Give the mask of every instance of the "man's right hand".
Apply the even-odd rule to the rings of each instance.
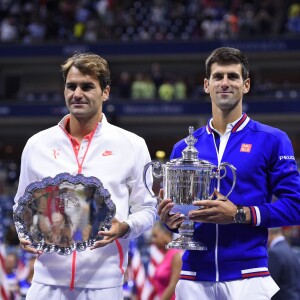
[[[174,205],[174,203],[169,199],[163,199],[159,204],[157,212],[160,217],[160,220],[167,225],[170,229],[175,230],[173,229],[178,229],[183,221],[184,221],[185,217],[179,213],[170,213],[171,210]]]
[[[35,249],[35,248],[31,246],[31,242],[23,238],[20,238],[20,242],[21,246],[23,249],[24,250],[28,252],[33,254],[37,254],[39,257],[43,252],[43,251]]]

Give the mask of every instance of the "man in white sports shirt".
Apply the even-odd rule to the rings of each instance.
[[[34,275],[32,285],[27,295],[27,300],[64,299],[123,299],[122,285],[124,272],[127,266],[128,246],[130,239],[137,237],[153,225],[156,215],[156,201],[149,196],[143,184],[143,166],[151,160],[145,141],[140,137],[130,132],[110,124],[102,112],[102,103],[108,100],[110,91],[110,72],[106,60],[99,56],[91,53],[73,54],[62,66],[62,71],[65,85],[64,94],[66,105],[70,113],[63,118],[57,125],[36,134],[28,140],[22,155],[21,168],[18,191],[15,197],[16,204],[24,192],[26,187],[32,182],[37,181],[49,176],[53,177],[62,172],[67,172],[73,175],[80,174],[97,177],[110,194],[112,200],[116,206],[116,214],[109,231],[101,231],[104,240],[99,241],[91,248],[81,252],[74,252],[70,255],[62,256],[55,253],[40,253],[30,245],[29,241],[20,239],[23,249],[39,255],[34,266]]]

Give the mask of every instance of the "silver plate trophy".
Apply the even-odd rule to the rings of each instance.
[[[197,140],[193,135],[194,128],[191,126],[189,129],[189,135],[185,140],[187,146],[182,152],[182,158],[172,160],[163,165],[157,161],[152,161],[145,165],[144,170],[144,184],[151,196],[159,199],[149,188],[146,181],[146,174],[149,167],[152,166],[152,170],[153,176],[158,178],[163,177],[163,182],[164,198],[172,200],[175,204],[170,213],[180,213],[186,217],[179,229],[179,233],[181,236],[177,239],[169,243],[165,248],[171,248],[191,250],[207,250],[207,247],[200,241],[194,240],[193,236],[194,230],[194,222],[188,219],[188,212],[191,210],[199,209],[199,206],[194,206],[193,201],[212,199],[214,189],[218,188],[218,184],[220,180],[226,177],[227,172],[225,167],[229,167],[233,174],[233,180],[231,188],[226,197],[227,198],[233,190],[236,182],[236,170],[234,166],[225,162],[221,163],[218,167],[205,160],[198,159],[198,151],[194,146]]]
[[[30,241],[33,247],[48,253],[56,253],[62,255],[68,255],[75,251],[82,251],[94,245],[95,242],[103,238],[97,234],[99,230],[106,230],[110,228],[112,219],[115,215],[116,209],[115,205],[111,199],[110,194],[103,186],[100,180],[95,177],[86,177],[82,174],[78,174],[74,176],[68,173],[60,173],[53,178],[47,177],[39,181],[34,182],[28,185],[23,196],[19,200],[14,213],[14,220],[19,236]]]

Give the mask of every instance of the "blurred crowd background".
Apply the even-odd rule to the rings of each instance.
[[[145,138],[153,159],[167,160],[174,143],[186,135],[189,125],[199,126],[205,124],[210,112],[209,98],[203,93],[204,61],[208,53],[215,47],[227,45],[236,46],[249,54],[252,91],[244,98],[245,110],[251,117],[282,129],[288,133],[294,146],[296,158],[299,162],[300,153],[300,2],[293,0],[180,0],[128,1],[106,0],[0,0],[0,7],[0,229],[1,253],[7,252],[2,261],[14,299],[23,299],[30,284],[33,258],[21,250],[12,219],[12,207],[18,181],[21,152],[27,139],[36,132],[56,123],[64,113],[63,84],[59,66],[73,51],[90,51],[102,55],[110,64],[112,80],[111,97],[104,109],[111,122],[137,133]],[[138,292],[142,290],[134,279],[140,271],[145,282],[154,261],[160,257],[156,249],[151,246],[151,232],[132,242],[130,258],[134,272],[130,273],[124,289],[127,299],[140,299]],[[283,229],[284,233],[295,252],[300,253],[300,229],[296,226]]]
[[[78,40],[85,42],[99,42],[99,40],[115,40],[128,41],[141,40],[145,41],[158,40],[217,39],[255,37],[259,36],[268,37],[284,35],[294,36],[300,33],[300,9],[298,1],[292,0],[283,1],[275,0],[232,0],[202,0],[172,1],[160,0],[148,1],[88,0],[73,1],[69,0],[2,0],[0,6],[1,30],[0,41],[5,42],[28,43],[57,41],[62,42]]]
[[[74,1],[70,0],[1,0],[0,5],[0,44],[13,45],[62,44],[95,44],[113,42],[133,43],[138,42],[150,43],[157,42],[167,43],[176,41],[203,42],[219,40],[223,41],[260,38],[264,42],[270,39],[292,38],[298,40],[300,33],[300,1],[290,0],[285,1],[277,0],[253,0],[201,0],[173,1],[161,0],[147,1],[87,0]],[[200,86],[202,77],[199,73],[193,72],[189,74],[177,73],[169,68],[164,68],[165,62],[153,62],[145,64],[145,68],[134,69],[126,68],[113,74],[113,83],[112,96],[131,101],[152,100],[173,101],[182,101],[188,99],[199,100],[199,96],[203,96],[203,91]],[[299,83],[295,81],[292,75],[286,76],[285,80],[278,81],[274,74],[267,74],[262,78],[258,78],[251,91],[252,95],[269,95],[278,99],[294,99],[298,97],[300,92]],[[27,88],[18,87],[21,83],[14,77],[15,82],[13,86],[6,86],[5,97],[32,102],[62,101],[60,90],[52,87],[36,89],[31,88],[27,82]]]

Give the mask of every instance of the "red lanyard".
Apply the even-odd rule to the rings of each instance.
[[[77,140],[69,135],[70,140],[72,144],[73,148],[76,158],[78,166],[78,174],[81,174],[82,172],[83,164],[89,148],[92,140],[92,138],[95,132],[95,130],[88,135],[84,137],[84,139],[88,139],[88,144],[84,153],[82,160],[80,162],[78,156],[80,148],[80,145]]]

